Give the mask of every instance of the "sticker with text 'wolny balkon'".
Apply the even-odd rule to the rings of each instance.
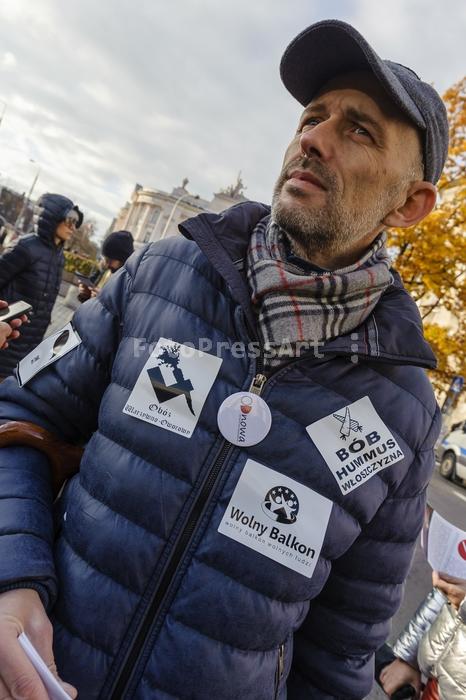
[[[222,360],[214,356],[165,338],[160,338],[140,374],[125,406],[122,411],[129,415],[190,439],[196,426],[207,396],[217,376]]]
[[[377,413],[367,395],[351,404],[344,406],[325,417],[307,426],[306,430],[325,460],[336,480],[342,493],[345,494],[362,485],[378,472],[387,467],[398,462],[404,458],[404,454],[392,434]]]
[[[217,531],[218,532],[311,579],[318,560],[324,539],[332,507],[332,501],[281,473],[248,458]]]

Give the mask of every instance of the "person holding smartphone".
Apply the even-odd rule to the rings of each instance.
[[[18,329],[24,322],[27,322],[27,316],[24,315],[23,317],[14,319],[7,323],[3,321],[0,321],[0,350],[8,349],[9,341],[13,340],[19,337],[20,333]],[[8,308],[8,304],[5,300],[0,300],[0,309]]]
[[[63,246],[71,236],[74,230],[80,226],[83,220],[83,216],[78,207],[67,197],[57,194],[48,193],[41,196],[37,202],[34,220],[34,232],[20,237],[14,247],[6,249],[0,257],[0,297],[8,300],[9,304],[21,300],[30,304],[34,311],[31,321],[24,329],[18,342],[7,348],[0,357],[0,378],[11,375],[18,361],[28,354],[42,339],[49,324],[53,307],[59,290],[64,264]]]
[[[122,267],[126,261],[134,251],[134,243],[132,234],[129,231],[123,230],[111,232],[105,240],[102,247],[103,260],[99,271],[90,277],[91,284],[86,284],[80,279],[78,299],[82,302],[87,301],[88,299],[96,297],[112,274]]]

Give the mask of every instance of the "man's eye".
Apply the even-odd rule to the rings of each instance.
[[[365,136],[372,138],[372,136],[368,130],[361,126],[355,123],[354,128],[354,132],[360,135]]]
[[[321,120],[317,117],[309,117],[303,121],[300,126],[299,131],[301,131],[307,127],[312,127],[318,124]]]

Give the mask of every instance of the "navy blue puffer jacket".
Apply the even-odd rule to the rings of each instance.
[[[58,504],[59,526],[55,536],[45,458],[29,448],[6,448],[0,452],[0,589],[25,586],[37,588],[53,619],[55,652],[60,676],[76,685],[84,700],[238,700],[304,700],[361,699],[370,691],[373,678],[373,652],[387,637],[390,619],[397,609],[424,512],[425,489],[434,465],[432,449],[439,429],[438,410],[424,368],[436,363],[423,337],[418,311],[396,276],[368,321],[358,329],[359,345],[346,335],[325,344],[318,359],[310,352],[270,375],[261,393],[272,412],[272,427],[265,440],[249,448],[228,445],[217,429],[217,410],[227,396],[249,388],[261,361],[232,350],[233,343],[255,340],[255,319],[242,269],[250,231],[269,210],[261,204],[245,203],[219,215],[204,214],[183,224],[184,236],[161,241],[136,253],[105,287],[100,296],[79,308],[73,321],[83,343],[36,376],[21,390],[12,378],[0,385],[0,419],[30,419],[72,442],[87,443],[79,474],[68,482]],[[296,484],[332,501],[330,516],[314,573],[311,578],[217,531],[248,460],[273,470]],[[122,412],[153,347],[162,338],[198,347],[201,337],[223,344],[221,367],[206,399],[191,438]],[[347,406],[367,395],[405,456],[372,476],[345,494],[305,428],[326,416],[344,414]],[[189,376],[195,391],[199,378],[194,369]],[[294,543],[281,545],[292,553]]]
[[[75,208],[82,222],[82,214],[69,198],[55,194],[45,194],[37,202],[38,213],[35,217],[35,232],[22,237],[18,241],[12,248],[6,250],[0,257],[0,298],[5,300],[10,304],[20,300],[28,302],[33,308],[33,314],[30,318],[30,324],[22,326],[20,337],[11,343],[8,349],[0,353],[0,378],[11,374],[16,364],[41,341],[50,322],[52,310],[59,290],[64,263],[63,244],[55,245],[54,236],[58,223],[64,219],[70,210]]]

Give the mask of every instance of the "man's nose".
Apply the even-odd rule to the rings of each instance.
[[[325,119],[312,127],[304,128],[300,137],[300,146],[304,155],[308,156],[316,156],[325,161],[330,158],[334,148],[337,136],[333,125],[330,119]]]

